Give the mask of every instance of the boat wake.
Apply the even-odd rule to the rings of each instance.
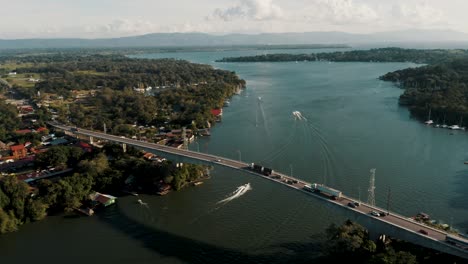
[[[295,120],[303,120],[307,121],[307,117],[306,119],[299,111],[293,111],[292,113],[294,117]]]
[[[247,184],[239,186],[230,196],[222,200],[217,202],[217,204],[224,204],[229,202],[240,197],[250,190],[252,190],[250,183],[247,183]]]
[[[143,206],[148,207],[148,205],[145,201],[144,203],[141,199],[138,199],[138,203]]]

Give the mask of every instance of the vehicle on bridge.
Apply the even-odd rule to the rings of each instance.
[[[253,163],[251,163],[249,167],[249,168],[255,172],[259,173],[260,174],[264,174],[262,175],[268,176],[272,175],[274,173],[273,169],[264,167],[260,165]]]
[[[303,188],[304,190],[312,192],[316,192],[321,193],[329,197],[334,200],[336,200],[342,198],[342,192],[338,190],[331,188],[322,184],[312,183],[314,184],[309,185],[305,185]]]

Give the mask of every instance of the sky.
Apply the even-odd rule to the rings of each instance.
[[[31,38],[104,38],[130,36],[162,32],[203,32],[217,34],[240,33],[264,33],[330,31],[338,31],[354,33],[366,33],[415,29],[446,29],[468,33],[468,0],[163,0],[12,0],[0,0],[2,11],[0,18],[0,39]]]

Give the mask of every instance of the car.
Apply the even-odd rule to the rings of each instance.
[[[421,228],[418,232],[425,235],[429,235],[429,234],[426,230],[422,229]]]
[[[354,204],[356,207],[360,206],[360,202],[354,202]]]
[[[379,217],[381,215],[379,213],[375,211],[371,211],[370,213],[371,215]]]
[[[355,203],[351,202],[350,203],[349,201],[348,206],[352,208],[356,208],[356,207]]]
[[[213,161],[217,162],[221,162],[221,160],[220,159],[216,159]]]

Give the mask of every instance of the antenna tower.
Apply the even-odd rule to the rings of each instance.
[[[375,174],[376,168],[372,168],[370,171],[371,173],[369,185],[368,194],[368,204],[374,206],[375,206]]]

